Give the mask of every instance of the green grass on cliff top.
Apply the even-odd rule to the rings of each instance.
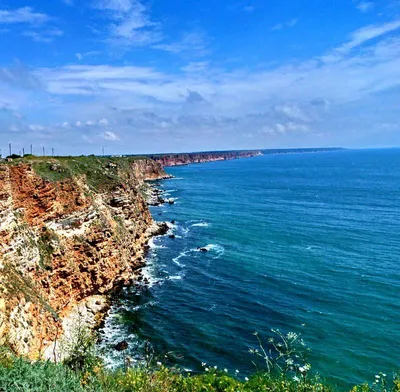
[[[59,182],[67,179],[85,176],[88,186],[95,190],[103,190],[122,183],[123,182],[122,175],[128,172],[132,162],[149,158],[143,156],[125,157],[106,157],[86,156],[72,157],[74,156],[62,157],[40,157],[28,155],[22,158],[18,158],[14,159],[10,162],[4,162],[5,164],[16,165],[25,163],[31,164],[35,172],[44,179],[51,182]]]

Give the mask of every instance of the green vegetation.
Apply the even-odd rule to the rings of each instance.
[[[26,156],[14,159],[10,162],[4,162],[4,164],[12,165],[24,163],[30,163],[37,174],[46,180],[52,182],[58,182],[73,178],[86,177],[87,184],[94,190],[105,190],[121,183],[123,180],[120,176],[121,173],[127,173],[132,162],[139,160],[146,159],[146,157],[139,156],[121,157],[97,157],[93,156],[65,157],[48,157]]]
[[[92,335],[82,329],[77,333],[68,346],[68,352],[63,363],[56,364],[46,361],[31,362],[14,356],[6,350],[0,350],[0,392],[43,392],[47,391],[58,392],[70,391],[77,392],[220,392],[332,392],[336,390],[324,382],[317,376],[309,374],[311,366],[306,361],[307,350],[301,337],[297,334],[291,333],[284,335],[278,331],[273,331],[276,337],[269,340],[269,349],[264,348],[260,338],[256,335],[259,345],[258,349],[251,350],[256,358],[261,358],[264,367],[251,377],[240,377],[238,370],[233,372],[203,364],[203,372],[196,374],[181,371],[176,368],[168,368],[161,363],[155,361],[153,355],[147,354],[144,364],[129,369],[127,357],[125,369],[114,371],[105,369],[97,356]],[[390,384],[385,374],[380,373],[372,385],[366,384],[354,387],[350,392],[400,392],[400,380],[396,377]]]

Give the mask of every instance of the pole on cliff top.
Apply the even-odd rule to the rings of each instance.
[[[104,145],[102,148],[102,155],[104,158]]]
[[[12,154],[12,145],[13,144],[9,143],[9,153],[10,157]]]
[[[54,148],[52,148],[52,157],[54,157]]]
[[[22,149],[22,156],[23,158],[25,154],[25,150],[23,147]]]
[[[31,143],[30,148],[30,154],[33,155],[33,147]]]
[[[45,147],[43,145],[43,156],[45,156]]]

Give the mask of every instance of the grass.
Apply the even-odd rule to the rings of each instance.
[[[53,363],[46,361],[33,362],[15,356],[5,349],[0,349],[0,392],[68,392],[236,392],[336,392],[335,388],[324,382],[317,376],[311,374],[309,364],[303,362],[305,356],[298,355],[306,352],[300,335],[292,333],[285,335],[277,330],[273,331],[277,337],[269,338],[269,347],[266,349],[256,333],[260,351],[255,351],[256,358],[260,356],[265,366],[251,377],[239,377],[239,372],[229,373],[226,369],[222,370],[203,364],[203,371],[195,375],[175,368],[169,368],[154,359],[154,355],[146,355],[145,363],[136,367],[129,368],[127,360],[125,368],[114,371],[106,369],[96,354],[95,341],[92,334],[82,328],[72,337],[67,349],[65,359],[62,363]],[[380,373],[372,385],[365,384],[352,388],[350,392],[400,392],[400,379],[388,380],[385,374]],[[298,363],[292,364],[294,357]]]
[[[262,372],[255,374],[247,379],[240,379],[234,375],[214,369],[206,371],[201,374],[192,375],[187,373],[183,373],[176,369],[170,369],[161,365],[153,369],[145,367],[114,371],[106,370],[101,364],[97,364],[90,369],[83,371],[74,371],[65,364],[56,364],[46,361],[32,362],[19,358],[10,357],[0,360],[0,392],[48,392],[65,392],[69,391],[80,392],[220,392],[335,392],[334,388],[317,378],[297,381],[282,374],[271,374],[267,372]],[[350,392],[400,392],[400,382],[396,381],[391,387],[381,384],[355,386]]]
[[[9,162],[2,163],[12,165],[24,163],[31,164],[35,172],[44,179],[51,182],[57,182],[64,181],[68,179],[77,178],[84,176],[90,188],[97,191],[108,189],[120,184],[124,181],[123,174],[129,172],[130,165],[135,161],[149,159],[142,156],[118,157],[97,157],[93,156],[65,157],[48,157],[26,156],[22,158],[17,158]]]

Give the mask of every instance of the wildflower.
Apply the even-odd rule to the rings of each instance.
[[[159,360],[157,363],[157,366],[162,366],[162,364]]]
[[[382,376],[384,377],[388,376],[384,373],[382,373]]]
[[[293,379],[295,382],[300,382],[300,378],[296,376],[294,376]]]
[[[205,367],[206,365],[205,361],[204,363],[203,361],[201,364],[202,367]]]
[[[217,366],[214,366],[214,369],[217,369]]]
[[[228,368],[227,370],[225,367],[224,372],[228,373]]]
[[[380,379],[380,375],[375,375],[376,380],[377,379]]]
[[[207,373],[209,370],[209,368],[206,367],[205,370]]]
[[[287,335],[287,338],[290,339],[295,339],[299,336],[297,334],[293,332],[289,332]]]
[[[237,375],[239,372],[239,370],[236,369],[235,372]]]
[[[249,381],[249,378],[247,377],[245,377],[245,381]]]

